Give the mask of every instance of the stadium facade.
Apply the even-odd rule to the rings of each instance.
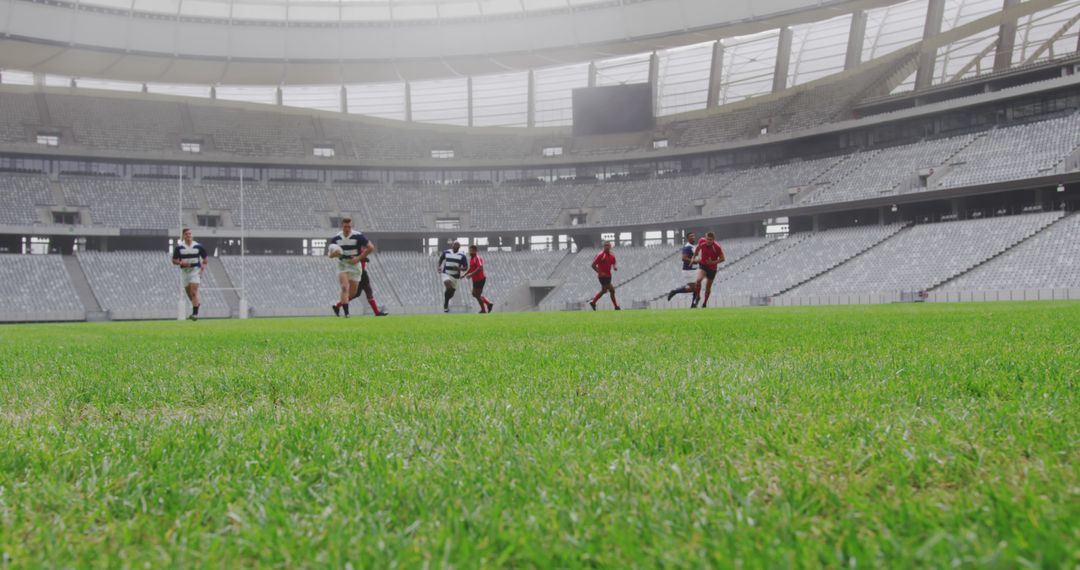
[[[9,303],[0,320],[170,318],[180,289],[165,255],[181,224],[192,226],[201,242],[216,252],[204,302],[208,316],[236,315],[243,299],[255,316],[319,314],[334,294],[333,266],[318,255],[340,218],[350,214],[381,248],[371,268],[385,305],[403,312],[438,311],[440,294],[430,255],[453,237],[488,248],[491,294],[513,309],[579,309],[594,287],[587,264],[602,239],[614,240],[624,271],[618,282],[624,304],[640,307],[678,306],[656,298],[678,281],[676,246],[687,229],[717,230],[730,255],[714,292],[728,305],[1061,298],[1080,297],[1080,191],[1080,2],[994,0],[822,2],[739,3],[723,16],[706,12],[717,2],[509,2],[418,3],[410,19],[388,2],[390,21],[336,7],[336,20],[319,20],[321,4],[191,2],[47,3],[6,0],[0,65],[0,271]],[[569,129],[572,88],[648,82],[658,125],[648,131],[575,137]],[[506,30],[579,27],[594,18],[607,22],[540,46],[534,33],[514,33],[484,54],[453,38],[476,25],[507,21]],[[402,47],[403,40],[364,50],[339,40],[354,35],[378,38],[380,28],[439,38]],[[307,34],[338,37],[336,51],[323,46],[309,54],[263,50],[264,44],[314,50]],[[197,52],[183,37],[225,37]],[[172,44],[152,46],[157,25],[170,27]],[[460,7],[460,16],[421,17],[421,10]],[[46,11],[69,25],[35,26]],[[470,17],[467,4],[493,11]],[[676,7],[678,16],[644,18]]]

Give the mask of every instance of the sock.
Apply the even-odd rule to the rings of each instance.
[[[341,305],[342,309],[344,310],[344,314],[347,316],[350,314],[349,309],[350,305],[346,303]]]
[[[448,289],[444,291],[444,308],[448,308],[449,302],[451,298],[452,298],[454,294],[453,290],[449,289]]]
[[[368,302],[369,304],[372,308],[375,314],[378,314],[380,311],[376,302],[374,298],[368,298]]]
[[[340,309],[341,308],[343,304],[340,301],[335,304],[335,307]]]
[[[707,304],[709,300],[711,292],[707,290],[705,293],[704,298],[704,303]]]
[[[192,314],[197,316],[199,312],[199,307],[198,305],[194,305],[192,310],[193,310]]]
[[[491,305],[492,304],[490,300],[483,296],[481,296],[481,300],[483,304],[487,305]]]
[[[596,295],[592,300],[592,304],[593,302],[594,304],[602,297],[604,292],[602,291]]]

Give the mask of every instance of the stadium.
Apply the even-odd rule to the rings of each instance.
[[[0,524],[0,567],[263,566],[296,567],[804,567],[1077,566],[1080,562],[1077,383],[1080,342],[1080,0],[0,0]]]

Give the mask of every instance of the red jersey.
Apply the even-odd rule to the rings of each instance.
[[[710,245],[704,237],[698,241],[699,257],[700,266],[713,270],[716,269],[720,261],[725,255],[719,243],[715,241]]]
[[[601,277],[608,278],[612,276],[612,268],[616,263],[616,259],[614,254],[609,252],[601,251],[594,259],[593,263],[598,271],[598,276]]]
[[[473,282],[478,282],[487,279],[483,268],[484,264],[483,259],[478,255],[470,258],[467,272],[473,272],[471,278]]]

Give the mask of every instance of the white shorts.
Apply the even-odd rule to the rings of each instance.
[[[457,289],[459,280],[455,277],[444,273],[442,276],[443,283],[448,285],[453,289]]]
[[[349,281],[358,281],[362,278],[363,270],[361,263],[352,264],[345,260],[339,258],[338,263],[338,274],[343,273],[347,275]]]
[[[191,284],[195,284],[197,285],[201,284],[200,268],[181,268],[182,281],[184,288]]]

